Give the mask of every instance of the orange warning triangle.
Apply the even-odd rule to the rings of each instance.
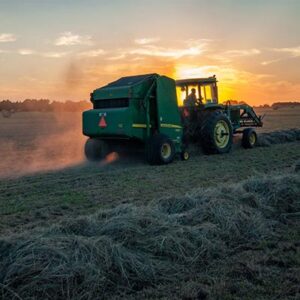
[[[108,127],[107,126],[107,124],[105,120],[104,116],[102,116],[99,122],[99,126],[102,128]]]

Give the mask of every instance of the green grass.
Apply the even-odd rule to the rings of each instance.
[[[35,224],[42,225],[41,222],[45,225],[45,220],[50,223],[64,217],[90,213],[99,208],[110,208],[122,203],[134,203],[138,205],[147,203],[154,198],[175,195],[183,195],[191,189],[202,187],[212,187],[224,183],[234,183],[253,175],[267,173],[275,171],[279,172],[292,166],[295,161],[300,157],[300,143],[291,143],[247,150],[237,148],[231,154],[210,156],[198,155],[192,156],[190,160],[186,162],[177,161],[167,166],[160,166],[152,167],[141,163],[124,165],[120,163],[104,167],[98,165],[86,164],[80,166],[59,171],[0,181],[0,232],[24,230],[27,226],[31,227]],[[63,209],[63,214],[58,213]],[[42,216],[41,221],[38,216]]]

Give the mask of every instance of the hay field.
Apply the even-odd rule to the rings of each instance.
[[[85,161],[82,150],[86,139],[81,133],[81,113],[56,113],[22,112],[12,115],[12,118],[4,118],[0,113],[0,158],[0,178],[13,177],[39,172],[61,169],[72,166],[84,164]],[[265,115],[264,122],[264,127],[257,130],[259,133],[296,128],[300,128],[300,108],[292,109],[283,108],[278,110],[266,109],[258,109],[256,110],[259,115]],[[143,163],[143,157],[138,156],[139,163]],[[135,158],[133,163],[136,164]]]
[[[256,113],[259,115],[265,115],[264,120],[264,125],[260,130],[259,128],[258,132],[268,132],[293,128],[300,128],[300,110],[299,106],[294,108],[283,108],[276,110],[274,110],[270,108],[266,109],[267,108],[259,108],[255,109]]]
[[[87,164],[82,155],[82,148],[85,138],[81,136],[80,115],[69,113],[58,115],[43,113],[22,113],[14,115],[9,119],[0,119],[1,162],[0,167],[0,299],[109,299],[113,298],[142,299],[297,299],[300,294],[300,237],[299,233],[300,183],[299,163],[300,155],[300,130],[284,131],[275,134],[269,132],[300,127],[300,113],[292,110],[278,110],[267,113],[260,146],[251,150],[242,149],[237,138],[231,154],[208,156],[194,154],[188,162],[177,161],[167,166],[149,166],[144,164],[142,155],[120,159],[108,164]]]

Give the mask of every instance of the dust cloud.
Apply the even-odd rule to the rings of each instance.
[[[71,89],[70,88],[74,89],[75,88],[76,89],[81,86],[84,81],[84,74],[82,70],[82,68],[78,62],[74,61],[72,61],[67,67],[66,69],[65,78],[64,77],[67,90]]]
[[[85,160],[83,152],[83,148],[86,138],[82,135],[81,128],[81,113],[18,113],[8,119],[0,118],[0,178],[15,177],[33,173],[61,169],[77,165],[83,163]]]

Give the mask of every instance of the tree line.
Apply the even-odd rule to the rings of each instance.
[[[71,112],[82,111],[93,107],[89,101],[77,101],[79,102],[71,101],[60,102],[56,101],[51,101],[47,99],[26,99],[23,101],[13,102],[9,100],[4,100],[0,101],[0,111],[5,111],[13,113],[16,112],[52,112],[50,111],[57,112]]]
[[[83,111],[92,108],[92,104],[86,100],[76,102],[74,101],[64,101],[66,102],[51,101],[48,99],[26,99],[22,101],[13,102],[9,100],[4,100],[0,101],[0,111],[13,113],[16,112],[52,112],[70,112]],[[286,107],[300,107],[300,102],[276,102],[271,105],[265,104],[257,106],[258,107],[278,109]],[[240,101],[234,100],[229,100],[223,103],[234,105],[239,104],[243,104],[245,103]]]
[[[292,101],[288,102],[276,102],[271,105],[266,104],[255,106],[258,108],[271,108],[277,110],[275,109],[286,108],[291,108],[300,107],[300,102],[294,101],[295,102]]]

